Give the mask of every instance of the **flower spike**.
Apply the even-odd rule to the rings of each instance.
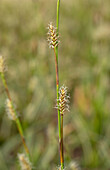
[[[65,87],[64,85],[60,87],[59,92],[59,97],[58,102],[59,100],[59,105],[57,107],[60,111],[61,114],[64,114],[65,111],[69,111],[69,104],[68,106],[70,96],[68,96],[67,91],[67,87]]]
[[[0,73],[4,73],[5,69],[4,59],[1,55],[0,57]]]
[[[30,161],[29,161],[28,157],[26,157],[24,153],[20,153],[19,155],[18,153],[18,158],[20,163],[21,169],[22,170],[32,170],[32,166]]]
[[[47,32],[48,36],[48,39],[47,40],[49,44],[49,47],[54,49],[54,48],[58,46],[59,42],[58,38],[60,37],[57,35],[56,29],[52,24],[51,22],[48,26],[48,34]]]
[[[9,119],[14,120],[18,119],[17,118],[17,117],[14,112],[13,105],[12,107],[12,103],[8,98],[6,101],[6,108],[7,114],[9,118]]]

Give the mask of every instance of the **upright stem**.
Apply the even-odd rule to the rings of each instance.
[[[61,114],[61,159],[62,157],[61,164],[61,170],[65,169],[64,168],[64,158],[63,145],[63,114]]]
[[[57,98],[57,106],[59,106],[59,77],[58,66],[58,62],[57,58],[58,60],[58,55],[56,55],[56,52],[54,47],[55,60],[55,64],[56,74],[56,84]],[[61,122],[60,115],[60,111],[58,108],[58,122],[59,136],[59,145],[61,142]],[[57,52],[57,54],[58,54],[58,53]],[[60,149],[61,149],[61,148],[60,147]],[[61,156],[60,157],[61,159]]]
[[[57,19],[56,23],[57,27],[57,32],[59,32],[59,19],[60,7],[60,0],[57,0]]]
[[[10,93],[8,89],[8,86],[5,78],[4,73],[0,73],[0,74],[3,84],[4,85],[6,94],[11,103],[14,113],[16,117],[16,120],[15,120],[19,133],[21,137],[22,142],[24,146],[24,148],[28,157],[30,158],[29,150],[26,144],[25,140],[22,126],[18,117],[17,118],[17,114],[14,108],[13,103],[11,98]]]
[[[59,34],[59,21],[60,7],[60,0],[57,0],[57,15],[56,24],[57,30],[57,34]],[[58,45],[55,49],[56,53],[57,63],[58,61]]]
[[[58,107],[58,122],[59,136],[59,142],[60,152],[60,156],[61,170],[65,169],[64,168],[64,163],[63,148],[63,135],[62,137],[63,133],[63,123],[62,126],[62,131],[61,128],[61,120],[60,111]],[[58,64],[58,45],[55,49],[54,47],[55,61],[56,75],[56,83],[57,97],[57,106],[59,106],[59,79]],[[60,6],[60,0],[57,0],[57,18],[56,22],[57,30],[57,36],[59,33],[59,20]],[[63,119],[62,120],[63,122]]]

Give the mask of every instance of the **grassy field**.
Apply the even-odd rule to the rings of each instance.
[[[77,163],[82,170],[110,170],[110,0],[61,0],[60,23],[59,67],[60,85],[66,84],[71,97],[70,102],[70,112],[64,115],[64,141],[65,165],[67,170],[74,170],[73,164]],[[47,37],[47,27],[49,22],[52,21],[55,25],[56,15],[56,0],[0,0],[0,54],[5,57],[8,68],[6,75],[7,81],[9,86],[10,92],[24,129],[27,143],[31,153],[33,165],[36,170],[56,170],[60,163],[59,158],[57,118],[57,112],[54,108],[56,103],[55,74],[54,57],[53,51],[48,48]],[[5,110],[5,102],[6,98],[1,80],[0,81],[0,170],[18,170],[20,169],[17,157],[18,153],[23,151],[23,149],[18,132],[14,123],[8,119]]]

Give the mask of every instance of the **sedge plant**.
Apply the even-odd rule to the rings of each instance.
[[[60,0],[57,0],[57,13],[56,26],[55,28],[51,22],[48,26],[48,39],[49,47],[53,49],[55,58],[55,63],[56,79],[56,84],[57,106],[56,106],[58,113],[58,124],[59,140],[60,157],[60,169],[63,170],[64,168],[64,157],[63,140],[63,117],[65,110],[69,110],[69,104],[68,106],[69,100],[69,96],[67,94],[67,88],[64,86],[63,85],[60,89],[59,86],[59,73],[58,56],[58,46],[60,41],[59,40],[59,22],[60,6]]]
[[[26,153],[26,157],[30,160],[30,155],[28,147],[25,140],[23,129],[20,121],[16,111],[13,103],[12,100],[8,86],[5,76],[5,74],[6,68],[4,59],[1,55],[0,58],[0,76],[2,80],[5,91],[7,97],[6,104],[6,109],[9,119],[13,120],[15,122],[19,133],[24,147]]]

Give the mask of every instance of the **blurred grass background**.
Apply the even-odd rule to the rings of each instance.
[[[70,113],[65,114],[64,119],[64,130],[65,164],[68,170],[73,170],[72,166],[75,160],[83,170],[110,170],[110,84],[110,0],[101,0],[61,0],[60,23],[60,36],[59,57],[60,85],[64,84],[68,87],[71,98],[70,105]],[[53,51],[48,48],[47,39],[47,27],[49,22],[52,21],[55,25],[56,15],[56,0],[4,0],[0,0],[0,54],[5,56],[8,67],[8,71],[6,75],[11,94],[15,104],[24,128],[27,142],[32,156],[32,161],[36,170],[56,170],[59,162],[58,142],[57,121],[57,113],[54,108],[56,101],[55,76],[54,56]],[[4,93],[4,89],[1,80],[0,82],[0,170],[15,170],[19,169],[19,164],[17,158],[17,153],[22,151],[23,149],[20,138],[14,123],[9,120],[5,112],[5,101],[6,97]]]

